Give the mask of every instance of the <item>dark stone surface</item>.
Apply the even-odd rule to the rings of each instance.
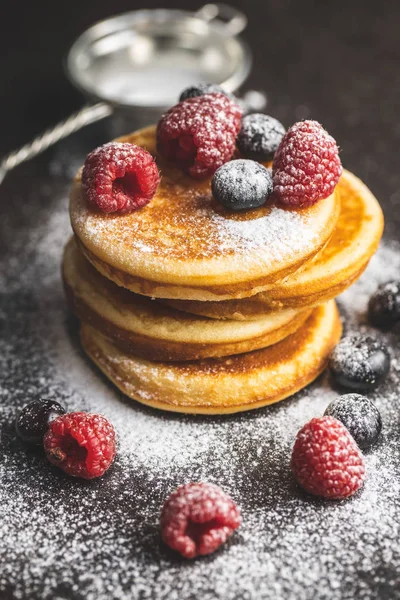
[[[60,537],[55,529],[49,529],[53,549],[48,558],[48,573],[30,571],[29,563],[35,560],[28,538],[26,552],[13,553],[0,543],[0,597],[5,600],[125,598],[238,599],[294,598],[289,579],[296,576],[288,553],[271,554],[272,572],[266,559],[264,585],[254,586],[246,593],[214,586],[213,581],[221,581],[221,559],[216,571],[212,557],[194,571],[160,546],[157,530],[157,511],[166,493],[182,480],[179,471],[153,470],[160,475],[158,484],[146,471],[117,462],[112,472],[96,485],[74,482],[47,468],[40,453],[27,453],[16,440],[11,423],[16,410],[38,392],[75,407],[87,408],[83,383],[74,398],[60,380],[52,382],[53,366],[46,337],[53,318],[64,319],[65,310],[60,282],[55,285],[55,264],[35,249],[43,234],[42,222],[49,222],[53,210],[64,210],[63,224],[55,228],[48,247],[53,250],[64,242],[67,230],[65,201],[70,175],[87,149],[106,139],[105,127],[97,126],[79,134],[9,175],[0,187],[0,274],[2,282],[0,312],[2,409],[0,469],[3,493],[15,499],[4,513],[4,524],[18,522],[18,514],[11,518],[14,505],[21,511],[21,525],[15,529],[15,547],[20,548],[29,532],[29,509],[34,516],[42,506],[55,523],[63,510],[81,521]],[[245,0],[234,3],[249,15],[249,25],[244,35],[254,52],[254,68],[245,88],[263,89],[268,93],[268,111],[287,127],[296,120],[310,117],[321,121],[340,144],[343,164],[364,180],[383,204],[386,220],[385,239],[399,240],[400,172],[398,165],[400,138],[400,46],[399,41],[400,3],[375,1]],[[8,2],[0,23],[1,119],[0,154],[5,154],[80,106],[82,100],[63,75],[62,56],[74,38],[95,20],[140,6],[127,1],[46,2],[39,0],[18,5]],[[198,462],[182,470],[186,478],[206,475],[215,482],[222,480],[229,492],[238,497],[250,519],[255,510],[276,511],[288,528],[297,528],[309,518],[310,535],[336,512],[294,491],[284,462],[288,448],[271,437],[268,449],[276,460],[252,466],[258,455],[257,423],[264,428],[269,418],[279,420],[281,410],[293,411],[293,400],[285,406],[222,421],[214,418],[210,426],[226,441],[232,454],[232,471],[228,473],[226,463],[216,464],[211,447]],[[382,512],[393,517],[392,527],[369,528],[354,540],[350,507],[332,548],[320,539],[315,553],[305,556],[328,580],[311,584],[305,575],[305,587],[296,600],[400,598],[398,574],[400,563],[399,547],[390,538],[398,521],[399,501],[389,496]],[[393,477],[399,477],[399,439],[396,412],[386,414]],[[81,562],[65,574],[75,534],[80,543],[91,545],[95,530],[103,545],[97,554],[79,547],[76,555]],[[268,557],[268,542],[275,546],[281,533],[273,534],[266,516],[263,548],[261,539],[254,545]],[[395,396],[398,382],[395,378],[384,389],[380,407],[386,410]],[[162,417],[152,411],[136,408],[138,416],[165,420],[166,429],[180,422],[178,417]],[[95,585],[96,566],[111,574],[108,592]],[[83,364],[76,336],[76,323],[62,322]],[[249,527],[230,549],[249,543],[256,529]],[[132,553],[119,554],[126,545],[126,527],[132,527]],[[141,562],[141,575],[129,573],[130,559]],[[110,525],[110,536],[102,535],[99,521],[106,518]],[[37,530],[40,541],[47,525],[41,513]],[[199,8],[196,3],[180,0],[174,6]],[[122,496],[128,473],[132,496]],[[374,568],[364,561],[366,552],[374,554]],[[206,435],[207,421],[199,420],[199,428]],[[160,1],[146,0],[146,8],[158,6]],[[310,512],[296,512],[299,500]],[[353,551],[354,559],[346,576],[347,561]],[[190,419],[182,418],[182,426],[192,427]],[[238,434],[238,448],[228,427]],[[398,346],[398,336],[388,339]],[[390,476],[384,487],[393,486]],[[251,569],[251,560],[242,569]],[[340,543],[347,550],[342,556]]]

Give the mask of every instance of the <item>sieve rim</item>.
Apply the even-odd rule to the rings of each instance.
[[[67,76],[71,83],[88,98],[96,102],[104,102],[113,107],[126,110],[139,109],[162,109],[164,105],[154,104],[144,104],[126,103],[106,97],[98,92],[95,86],[88,84],[82,75],[84,71],[78,66],[78,59],[82,52],[98,39],[112,33],[125,30],[146,19],[151,22],[165,23],[174,21],[178,18],[183,21],[191,21],[200,22],[202,27],[211,30],[226,39],[237,44],[240,58],[235,71],[226,79],[217,83],[229,92],[235,92],[246,79],[251,69],[252,59],[251,51],[246,43],[238,36],[229,35],[223,21],[217,18],[207,21],[200,17],[200,11],[194,12],[177,9],[142,9],[133,11],[124,12],[97,22],[80,34],[71,45],[64,60],[64,68]]]

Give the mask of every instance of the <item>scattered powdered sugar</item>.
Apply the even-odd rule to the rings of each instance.
[[[400,437],[399,433],[400,331],[381,334],[367,326],[365,312],[369,296],[383,280],[400,278],[400,246],[384,243],[359,282],[339,298],[346,334],[362,331],[382,338],[392,351],[392,371],[385,383],[370,395],[382,413],[383,427],[380,443],[366,455],[367,477],[364,489],[348,502],[325,502],[305,495],[295,485],[289,471],[290,451],[297,431],[308,419],[321,414],[337,394],[326,375],[290,400],[247,414],[210,418],[168,414],[150,410],[124,398],[85,358],[78,341],[77,324],[67,313],[59,272],[62,247],[70,232],[63,190],[48,196],[46,190],[37,190],[32,202],[41,207],[36,222],[30,213],[8,221],[8,249],[1,272],[0,316],[2,332],[0,343],[1,400],[0,513],[0,597],[5,599],[78,600],[150,599],[297,600],[399,598],[400,522],[398,517],[400,490]],[[116,462],[103,479],[87,482],[71,479],[48,464],[40,451],[26,448],[15,437],[13,426],[16,411],[37,394],[58,400],[69,408],[102,412],[114,423],[120,441]],[[210,557],[188,563],[172,554],[160,542],[158,520],[163,499],[179,484],[200,479],[219,484],[242,508],[243,524],[226,547]]]

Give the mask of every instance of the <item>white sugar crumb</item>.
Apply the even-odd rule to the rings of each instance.
[[[382,413],[383,427],[381,441],[366,457],[367,477],[364,489],[348,502],[326,502],[306,496],[294,485],[289,470],[290,451],[297,431],[309,419],[323,413],[327,405],[337,397],[326,376],[292,399],[251,413],[221,418],[200,418],[166,414],[149,410],[123,398],[85,358],[77,340],[76,327],[67,315],[59,271],[63,243],[70,236],[66,205],[38,190],[42,199],[48,199],[48,209],[42,208],[39,225],[33,228],[27,213],[20,236],[10,234],[9,247],[1,277],[0,315],[3,334],[0,340],[1,397],[0,524],[0,598],[27,600],[128,600],[185,600],[190,598],[234,600],[325,600],[399,598],[400,522],[398,517],[400,492],[398,419],[399,409],[400,359],[399,331],[382,334],[368,327],[365,314],[369,296],[382,281],[400,278],[400,246],[383,244],[360,281],[341,297],[340,306],[347,334],[361,332],[382,338],[392,350],[392,371],[387,381],[370,396]],[[56,399],[72,410],[79,409],[104,413],[113,423],[120,439],[116,463],[104,478],[90,483],[68,478],[47,463],[40,452],[28,450],[16,440],[12,425],[16,413],[35,394]],[[188,562],[171,555],[159,541],[158,516],[163,499],[180,483],[203,480],[219,484],[242,508],[243,524],[226,547],[209,558]]]

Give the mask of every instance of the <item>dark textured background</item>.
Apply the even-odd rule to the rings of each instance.
[[[398,157],[400,134],[398,111],[400,104],[400,45],[399,41],[400,7],[397,1],[336,0],[332,2],[285,0],[235,0],[232,4],[243,9],[249,16],[249,25],[244,36],[253,49],[255,64],[247,86],[266,90],[269,97],[269,111],[289,125],[296,119],[311,116],[321,121],[340,143],[344,163],[366,181],[391,213],[391,221],[397,216],[400,203]],[[62,67],[63,56],[73,39],[94,21],[118,12],[142,7],[138,2],[115,0],[111,2],[87,0],[83,1],[53,2],[38,0],[34,2],[7,3],[0,25],[0,69],[2,81],[0,97],[2,111],[0,145],[0,153],[13,149],[50,124],[64,117],[81,105],[81,98],[65,78]],[[197,9],[201,4],[186,0],[169,6]],[[146,8],[163,6],[159,1],[147,0]],[[39,163],[25,168],[37,172]],[[388,232],[396,230],[389,221]]]
[[[254,51],[254,68],[245,88],[264,89],[268,95],[268,111],[288,125],[303,117],[319,119],[341,144],[343,164],[364,180],[378,197],[386,213],[386,238],[398,239],[400,196],[399,142],[400,72],[400,3],[353,0],[329,2],[302,0],[249,0],[233,3],[247,12],[250,24],[244,35]],[[40,243],[42,221],[61,206],[68,189],[68,176],[48,166],[63,161],[88,135],[101,138],[101,131],[94,128],[11,173],[0,187],[0,249],[2,282],[0,313],[1,337],[10,355],[0,354],[1,378],[5,390],[2,429],[0,462],[9,466],[3,472],[5,489],[15,496],[15,521],[23,498],[22,526],[30,530],[25,508],[32,503],[32,511],[46,501],[45,509],[56,522],[58,509],[66,509],[84,516],[79,526],[90,542],[89,514],[94,507],[123,530],[126,506],[118,500],[115,490],[124,483],[123,467],[117,463],[113,474],[85,491],[85,487],[47,470],[41,458],[25,454],[15,440],[10,422],[17,406],[21,406],[34,390],[45,393],[52,374],[46,355],[46,309],[52,317],[64,313],[61,288],[45,290],[58,267],[35,255],[35,245]],[[82,99],[66,80],[62,67],[62,58],[73,39],[94,21],[121,11],[142,7],[133,1],[73,0],[57,2],[39,1],[7,4],[0,23],[1,122],[0,155],[29,140],[34,135],[81,106]],[[129,570],[124,574],[115,567],[115,577],[127,591],[116,593],[111,582],[108,598],[169,598],[175,576],[192,594],[177,596],[178,600],[227,597],[223,590],[216,593],[207,579],[208,564],[212,573],[213,558],[199,568],[204,575],[190,582],[190,568],[153,546],[158,535],[138,510],[137,549],[143,561],[143,592],[133,593]],[[23,561],[35,560],[30,547],[23,553],[21,531],[16,556],[0,552],[0,598],[96,599],[96,588],[84,581],[85,564],[73,565],[63,580],[64,548],[60,545],[43,588]],[[363,590],[362,598],[397,598],[398,547],[387,555],[384,541],[391,531],[376,529],[377,548],[376,571],[370,575],[367,567],[360,566],[360,585],[355,580],[354,570],[344,580],[343,588],[330,592],[329,584],[302,591],[302,599],[352,598],[356,590]],[[149,495],[152,520],[166,491],[181,481],[179,475],[164,474],[159,487],[140,472],[131,476],[137,494]],[[276,497],[289,526],[298,527],[294,512],[291,517],[292,493],[285,470],[266,465],[263,474],[273,474]],[[228,483],[233,493],[237,487],[248,510],[258,506],[257,494],[241,484],[240,451]],[[265,424],[265,410],[256,415],[231,418],[221,435],[229,435],[229,427],[252,433],[251,422]],[[162,572],[146,584],[146,560],[155,572],[158,562],[171,578],[163,588]],[[207,458],[196,472],[224,478],[226,465],[207,470]],[[288,599],[291,592],[272,594],[266,592],[245,596],[253,600],[264,598]],[[114,553],[113,540],[104,540],[104,556]],[[174,7],[199,8],[197,2],[174,2]],[[36,529],[45,540],[45,518],[41,516]],[[351,538],[352,522],[345,522],[344,543]],[[258,442],[245,442],[245,447],[252,458]],[[61,212],[64,225],[60,226],[60,245],[65,237],[66,216]],[[387,506],[390,515],[398,515],[398,501]],[[49,590],[52,571],[61,584]],[[316,523],[320,523],[325,509],[315,508]],[[397,436],[391,435],[393,452],[400,450]],[[282,589],[291,590],[289,568]],[[242,594],[229,590],[229,599],[242,600]],[[79,509],[71,504],[71,496],[84,504]],[[160,7],[160,2],[146,0],[146,7]],[[71,406],[79,405],[79,399],[66,397]],[[64,387],[55,385],[56,393],[62,396]],[[269,413],[278,419],[280,407]],[[207,424],[202,420],[202,430],[206,436]],[[166,428],[175,422],[166,418]],[[24,576],[18,585],[19,569]],[[287,411],[295,411],[289,401]],[[52,249],[58,243],[53,236]]]

